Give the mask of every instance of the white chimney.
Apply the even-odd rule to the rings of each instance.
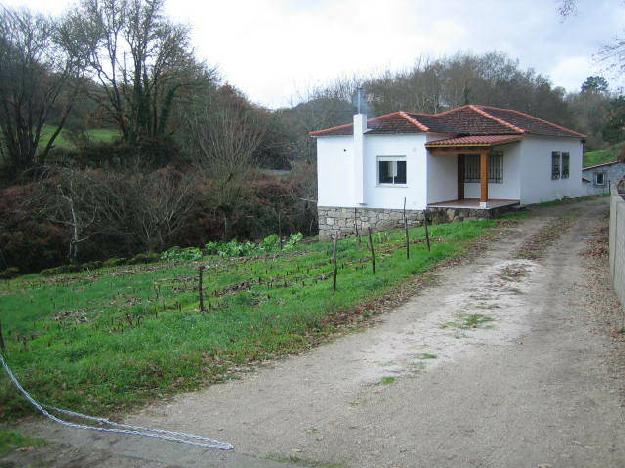
[[[367,130],[367,118],[366,114],[359,113],[354,115],[353,120],[353,144],[354,166],[353,172],[354,182],[354,194],[355,204],[364,205],[365,203],[364,184],[364,166],[365,162],[364,157],[364,135]]]

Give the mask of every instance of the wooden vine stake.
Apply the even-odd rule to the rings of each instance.
[[[371,251],[372,261],[372,269],[374,276],[376,272],[375,252],[371,227],[368,228],[369,242]]]
[[[357,208],[354,208],[354,224],[355,234],[357,238],[359,243],[361,242],[358,226],[357,221]]]
[[[206,267],[202,266],[201,265],[198,269],[199,277],[198,288],[200,304],[200,312],[204,313],[206,311],[204,303],[203,281],[203,273]]]
[[[5,353],[6,355],[6,348],[3,336],[1,321],[0,324],[0,349],[4,355]]]
[[[406,197],[404,197],[403,214],[404,222],[405,234],[406,252],[407,260],[411,259],[410,258],[410,246],[409,241],[410,243],[409,235],[408,224],[406,212]]]
[[[337,264],[336,255],[337,239],[338,235],[336,233],[333,237],[333,291],[336,291],[337,275]]]
[[[431,250],[430,241],[428,227],[428,212],[427,208],[424,212],[424,225],[427,248],[429,253]]]

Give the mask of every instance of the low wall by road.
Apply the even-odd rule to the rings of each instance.
[[[617,192],[615,187],[612,193],[610,203],[609,249],[609,260],[611,276],[614,289],[622,304],[625,306],[625,201]]]

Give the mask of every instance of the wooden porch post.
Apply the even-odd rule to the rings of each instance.
[[[489,153],[490,152],[484,151],[480,153],[480,183],[481,187],[480,200],[480,208],[486,208],[489,196],[488,191],[488,185],[489,175],[488,171]]]

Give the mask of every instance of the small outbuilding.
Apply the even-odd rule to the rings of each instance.
[[[625,179],[625,162],[617,160],[583,168],[583,182],[586,195],[595,195],[608,193],[612,184],[617,184],[620,180]]]
[[[347,234],[363,228],[384,229],[399,226],[402,222],[404,205],[410,224],[421,224],[426,209],[441,221],[460,219],[489,217],[515,206],[583,195],[582,168],[584,135],[554,123],[513,110],[484,106],[468,105],[438,114],[423,114],[397,112],[369,119],[364,114],[356,114],[351,123],[309,133],[317,140],[318,203],[320,237],[326,238],[336,233]]]

